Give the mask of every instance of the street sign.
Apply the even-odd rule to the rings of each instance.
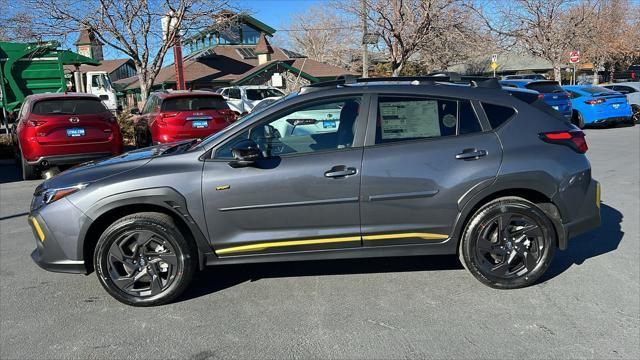
[[[492,54],[492,55],[491,59],[492,63],[496,63],[497,61],[497,59],[498,55],[496,54]]]
[[[573,51],[568,55],[570,55],[569,59],[570,63],[574,64],[579,62],[580,60],[580,52],[578,51]]]
[[[491,68],[494,70],[496,70],[498,66],[497,61],[496,63],[495,61],[491,63]]]

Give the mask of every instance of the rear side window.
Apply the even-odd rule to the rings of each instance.
[[[186,111],[209,110],[217,110],[228,109],[226,102],[221,97],[207,96],[193,96],[189,97],[182,97],[170,98],[163,101],[162,106],[162,112],[177,111]]]
[[[528,89],[540,92],[541,93],[548,93],[565,92],[562,88],[557,82],[553,81],[548,81],[544,82],[533,82],[526,85],[524,86]]]
[[[460,101],[440,99],[392,97],[383,97],[379,99],[378,110],[378,116],[376,134],[376,144],[381,144],[402,141],[417,140],[421,139],[471,133],[481,131],[480,125],[471,105],[468,101]]]
[[[248,100],[261,100],[270,97],[280,97],[284,95],[283,93],[275,89],[263,88],[265,89],[246,89],[246,96]]]
[[[64,99],[53,99],[41,100],[34,104],[32,111],[32,113],[39,115],[54,115],[58,114],[65,115],[74,115],[93,114],[106,112],[108,111],[99,99],[75,98],[66,98]]]
[[[513,108],[491,104],[486,103],[482,103],[482,106],[490,123],[491,127],[495,129],[508,120],[515,114],[515,110]]]

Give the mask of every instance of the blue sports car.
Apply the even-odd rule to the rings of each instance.
[[[600,86],[585,85],[563,86],[563,88],[572,95],[573,115],[572,122],[581,128],[587,125],[611,125],[615,123],[628,122],[632,122],[632,110],[624,94]]]
[[[540,94],[543,101],[562,114],[565,118],[570,119],[572,118],[572,106],[570,96],[556,81],[545,80],[519,79],[517,80],[504,80],[500,81],[501,85],[511,87],[527,89],[536,91]]]

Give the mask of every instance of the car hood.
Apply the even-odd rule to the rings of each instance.
[[[182,145],[187,145],[192,141],[182,141],[180,142],[158,145],[125,153],[121,155],[109,158],[87,162],[73,167],[43,182],[38,188],[38,190],[73,186],[82,183],[90,183],[130,171],[145,165],[153,158],[166,153],[178,154],[179,152],[172,150]]]

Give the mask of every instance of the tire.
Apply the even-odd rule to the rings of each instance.
[[[467,270],[477,279],[484,284],[496,289],[512,289],[524,287],[534,284],[544,273],[548,268],[553,258],[557,244],[556,234],[553,224],[544,211],[533,203],[519,197],[505,197],[491,201],[480,208],[468,221],[460,244],[459,255],[461,261]],[[502,234],[496,230],[503,228]]]
[[[146,212],[126,216],[111,224],[103,233],[97,243],[93,259],[96,273],[101,284],[108,293],[117,300],[128,305],[137,306],[155,306],[171,302],[183,293],[193,278],[197,265],[197,253],[191,240],[184,237],[170,216],[160,213]]]
[[[640,124],[640,105],[634,104],[632,105],[631,105],[633,116],[632,114],[632,118],[631,122],[636,124]]]
[[[21,154],[20,158],[21,170],[23,180],[35,180],[39,178],[39,173],[36,168],[36,167],[27,163],[27,162]]]
[[[584,119],[581,113],[577,111],[574,111],[572,119],[572,123],[576,126],[581,129],[584,129],[585,125]]]
[[[142,131],[137,131],[135,137],[135,144],[136,148],[144,148],[149,146],[150,142],[150,134],[148,129],[146,129]]]

